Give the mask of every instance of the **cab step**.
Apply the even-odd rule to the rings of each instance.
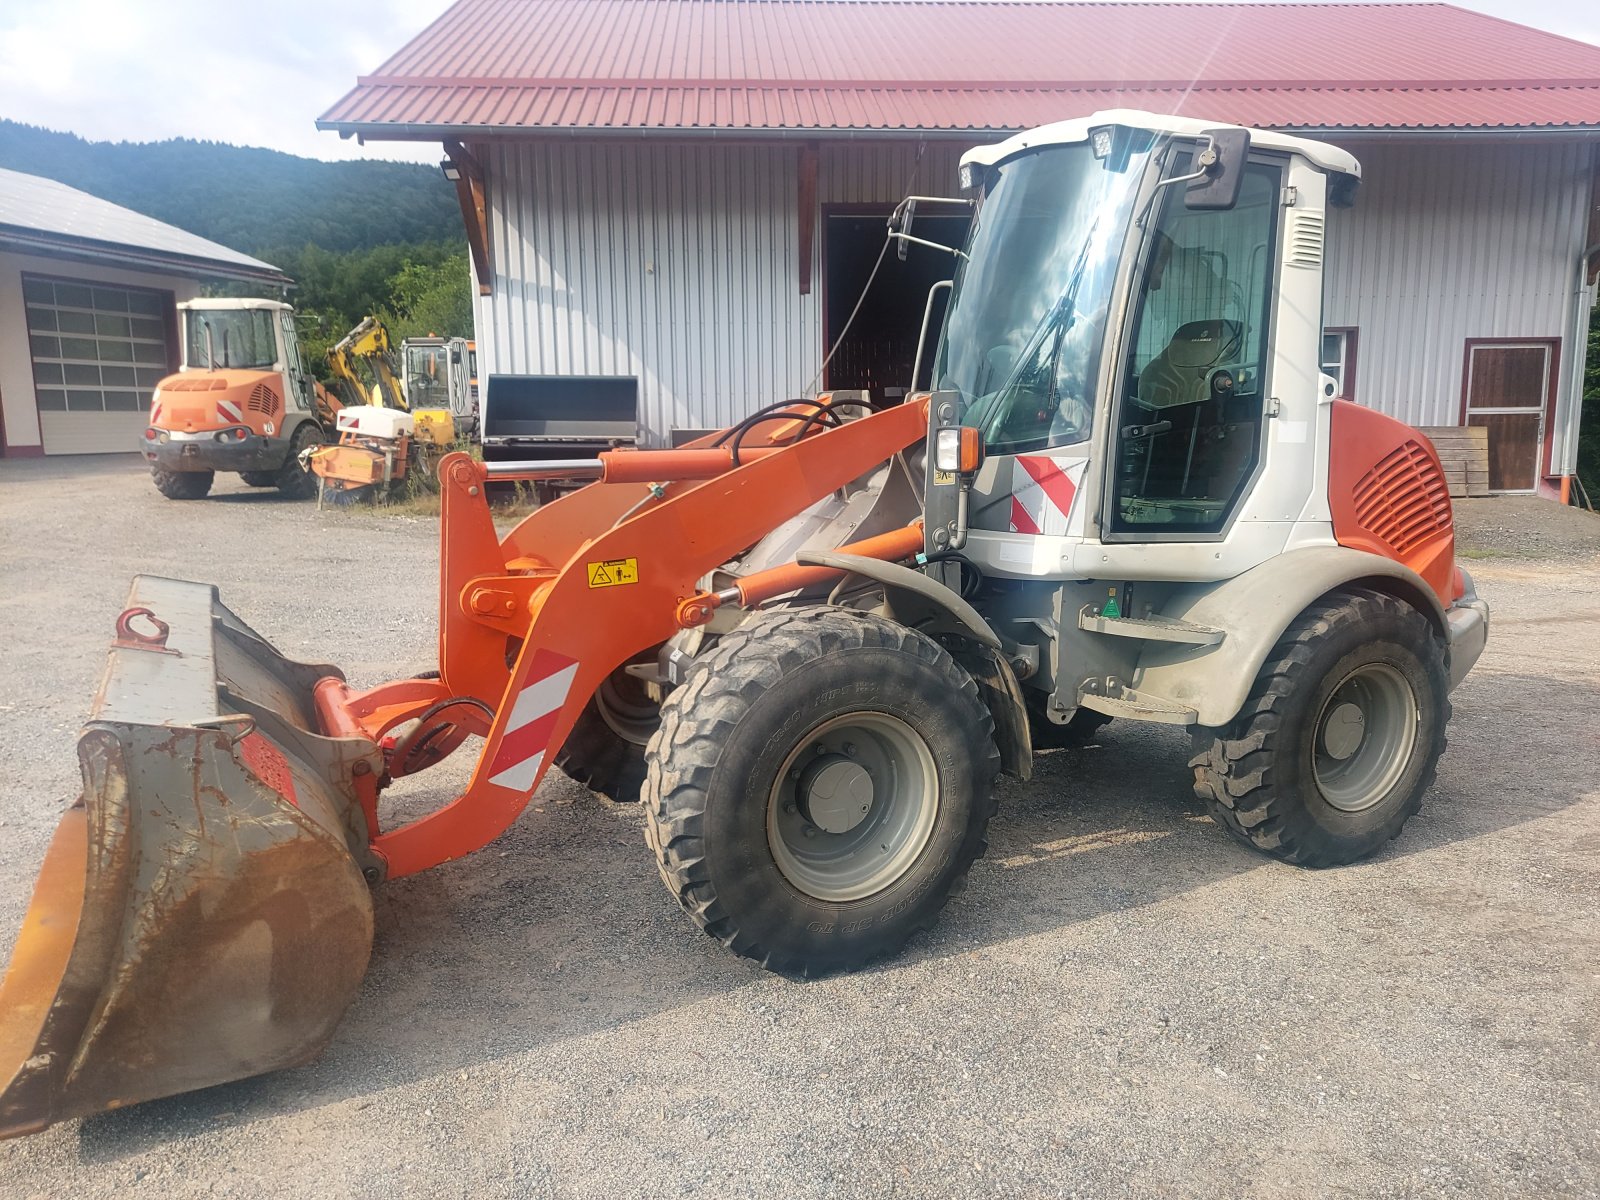
[[[1112,686],[1106,688],[1106,695],[1080,688],[1078,699],[1079,706],[1111,716],[1158,723],[1186,726],[1197,723],[1198,715],[1197,711],[1170,699],[1143,693],[1105,681]]]
[[[1203,646],[1211,646],[1221,643],[1226,635],[1224,630],[1179,619],[1153,615],[1140,618],[1102,616],[1091,607],[1087,606],[1079,612],[1078,625],[1080,629],[1107,635]]]

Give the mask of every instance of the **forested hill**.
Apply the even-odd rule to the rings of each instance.
[[[461,239],[459,209],[451,187],[435,166],[375,161],[322,162],[270,150],[182,139],[143,143],[87,141],[79,137],[0,119],[0,167],[45,176],[241,251],[268,257],[276,250],[313,245],[334,253],[395,244],[455,243]]]

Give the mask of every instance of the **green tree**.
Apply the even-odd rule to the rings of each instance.
[[[1583,394],[1583,413],[1579,439],[1578,474],[1585,490],[1592,501],[1600,504],[1600,306],[1592,311],[1587,348],[1587,364]]]
[[[470,274],[465,250],[437,263],[409,261],[388,281],[389,299],[383,314],[392,336],[398,341],[417,336],[470,337],[474,334]]]

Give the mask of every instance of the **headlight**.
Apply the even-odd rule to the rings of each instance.
[[[934,459],[936,471],[971,475],[977,471],[982,462],[982,444],[979,430],[974,427],[945,427],[937,430],[935,434]]]

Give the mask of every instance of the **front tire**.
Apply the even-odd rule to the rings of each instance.
[[[837,609],[813,608],[757,614],[706,654],[662,707],[662,723],[647,752],[646,833],[666,885],[698,926],[736,952],[789,975],[814,975],[858,966],[897,951],[911,935],[930,926],[983,850],[1000,763],[993,723],[974,680],[931,638],[881,617]]]
[[[1431,623],[1414,608],[1390,596],[1363,588],[1352,588],[1316,602],[1291,624],[1270,654],[1238,716],[1225,727],[1195,731],[1195,789],[1215,820],[1241,841],[1287,862],[1312,867],[1340,865],[1368,857],[1397,836],[1435,779],[1450,714],[1444,652]]]
[[[193,500],[203,498],[209,493],[214,481],[215,473],[210,470],[181,472],[154,468],[152,472],[153,482],[162,495],[172,500]]]
[[[323,444],[325,440],[321,430],[314,422],[307,420],[297,427],[292,437],[286,459],[276,473],[275,481],[281,496],[293,499],[306,499],[316,495],[318,488],[318,476],[302,467],[300,457],[305,450]]]
[[[242,481],[248,486],[258,488],[268,488],[278,486],[279,473],[275,471],[244,471],[240,473]]]
[[[576,782],[617,803],[637,803],[646,777],[646,748],[660,724],[660,706],[652,701],[643,683],[620,668],[599,685],[595,695],[585,707],[555,758],[555,765]]]

